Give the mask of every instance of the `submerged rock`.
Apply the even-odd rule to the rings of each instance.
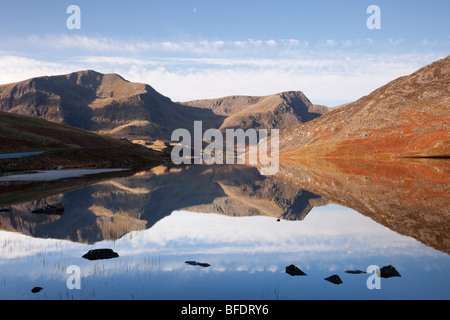
[[[190,265],[197,266],[206,267],[204,268],[209,267],[211,266],[211,265],[207,263],[202,263],[194,261],[186,261],[185,263]]]
[[[337,285],[339,285],[343,283],[343,281],[341,279],[338,275],[334,275],[332,276],[331,276],[327,278],[325,278],[325,280]]]
[[[402,277],[401,276],[397,270],[391,265],[387,266],[386,266],[382,268],[381,267],[380,274],[382,278],[400,277]]]
[[[64,213],[64,203],[56,203],[58,204],[50,205],[49,205],[41,209],[39,209],[32,211],[32,213],[37,214],[57,215],[63,215]]]
[[[89,260],[101,260],[117,258],[119,257],[118,253],[115,252],[111,249],[94,249],[96,250],[91,250],[82,257]]]
[[[291,265],[286,267],[286,273],[292,276],[306,276],[307,274],[305,273],[300,269],[296,266],[295,265]]]

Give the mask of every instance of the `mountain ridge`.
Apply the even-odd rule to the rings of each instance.
[[[39,77],[0,86],[0,111],[36,117],[58,123],[65,124],[102,134],[134,140],[169,140],[172,132],[177,128],[193,129],[194,121],[202,121],[204,130],[211,128],[224,130],[228,128],[259,129],[286,128],[319,117],[328,111],[326,107],[313,105],[301,91],[291,91],[260,97],[235,96],[224,98],[177,103],[159,93],[148,84],[131,82],[116,74],[104,74],[91,70],[84,70],[63,75]],[[225,109],[223,104],[217,109],[217,101],[225,102]],[[229,104],[230,100],[234,100],[234,105]]]
[[[328,112],[328,108],[324,106],[313,105],[303,92],[299,91],[286,91],[275,94],[263,96],[230,96],[213,99],[196,100],[187,102],[183,102],[183,104],[211,110],[216,114],[227,117],[219,130],[238,128],[247,129],[251,128],[258,129],[278,129],[282,130],[294,125],[310,121]]]
[[[120,137],[135,136],[168,137],[175,128],[193,126],[194,119],[202,119],[206,124],[214,125],[222,119],[207,111],[200,112],[195,108],[180,105],[172,102],[170,98],[163,96],[147,84],[129,82],[117,74],[104,74],[90,70],[85,70],[64,75],[40,77],[5,85],[0,85],[0,111],[8,112],[37,117],[54,122],[74,126],[86,130],[108,134],[109,132],[133,121],[147,121],[149,125],[143,126],[136,126],[126,132],[116,132],[112,135]]]
[[[397,78],[356,101],[334,108],[315,105],[300,91],[290,91],[264,96],[234,96],[177,103],[159,93],[148,84],[130,82],[116,74],[104,74],[91,70],[85,70],[64,75],[39,77],[0,86],[0,111],[36,117],[109,136],[124,138],[145,144],[149,141],[168,140],[175,129],[182,128],[193,131],[194,121],[202,121],[204,130],[211,128],[224,130],[229,129],[281,129],[280,148],[282,158],[321,157],[448,157],[450,153],[449,131],[450,125],[450,56],[432,63],[407,76]]]

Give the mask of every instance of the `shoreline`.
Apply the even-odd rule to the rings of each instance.
[[[122,169],[78,169],[56,170],[39,170],[32,173],[21,173],[11,174],[0,176],[0,182],[24,182],[47,181],[51,181],[63,179],[68,178],[75,178],[84,176],[88,175],[105,173],[112,172],[126,171],[130,169],[120,168]]]

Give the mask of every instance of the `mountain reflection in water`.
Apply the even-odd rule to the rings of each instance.
[[[130,176],[96,182],[76,190],[48,196],[43,199],[8,205],[10,212],[0,216],[2,230],[15,231],[36,237],[66,239],[79,242],[94,243],[103,240],[113,240],[118,239],[130,231],[147,229],[176,210],[222,214],[232,216],[255,216],[260,215],[289,220],[302,220],[314,206],[326,204],[327,201],[312,193],[283,183],[272,178],[261,176],[256,168],[250,167],[212,166],[195,166],[180,168],[170,168],[161,166]],[[66,212],[61,216],[35,216],[31,211],[63,201]],[[51,190],[52,184],[47,184],[45,189],[47,193]],[[61,186],[56,183],[56,190]],[[31,196],[36,197],[34,191]]]
[[[358,276],[342,275],[346,268],[366,269],[370,264],[396,264],[403,276],[394,283],[402,283],[391,298],[411,297],[448,299],[450,242],[448,238],[449,222],[448,161],[427,161],[366,162],[352,163],[333,161],[283,163],[277,176],[261,176],[257,168],[242,166],[222,166],[156,167],[147,171],[95,178],[16,185],[0,186],[0,235],[3,245],[0,254],[0,264],[12,268],[10,273],[5,269],[4,283],[10,283],[9,292],[14,297],[11,281],[27,274],[22,268],[36,268],[33,272],[42,283],[32,283],[44,287],[48,277],[48,269],[37,276],[44,264],[57,266],[51,281],[67,277],[63,264],[79,264],[84,272],[84,287],[96,287],[98,299],[103,297],[122,298],[121,291],[139,298],[136,286],[142,286],[142,274],[159,274],[158,290],[142,293],[141,298],[158,299],[199,298],[236,299],[268,298],[294,299],[301,298],[384,298],[383,294],[370,296],[365,286],[365,278],[359,278],[358,293],[347,290],[345,295],[329,289],[322,279],[339,271],[345,284],[355,282]],[[89,249],[107,246],[120,254],[120,258],[102,263],[104,278],[110,279],[105,289],[93,280],[92,274],[98,274],[99,265],[91,265],[79,259]],[[294,263],[306,270],[311,284],[307,292],[299,292],[291,281],[284,277],[284,267]],[[114,292],[111,277],[126,278],[132,264],[139,275],[136,281],[127,281],[129,288]],[[64,213],[60,215],[33,214],[33,210],[64,203]],[[211,277],[208,281],[220,283],[222,291],[210,292],[202,284],[206,273]],[[424,278],[420,286],[427,290],[411,294],[411,276]],[[189,260],[207,262],[213,266],[205,271],[184,264]],[[190,292],[194,280],[203,291]],[[77,298],[97,298],[84,292]],[[247,287],[238,295],[236,285]],[[54,289],[53,294],[61,296],[63,289]],[[430,278],[422,277],[425,270],[434,276]],[[0,289],[0,298],[9,296]],[[271,295],[261,282],[270,287]]]

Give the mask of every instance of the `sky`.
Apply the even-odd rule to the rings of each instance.
[[[146,83],[176,102],[236,95],[267,95],[285,91],[302,91],[313,103],[333,106],[356,100],[398,77],[410,74],[421,67],[450,54],[450,0],[409,1],[403,0],[318,0],[314,1],[294,0],[269,1],[265,0],[220,0],[112,1],[0,0],[0,85],[39,76],[64,74],[89,69],[104,73],[117,73],[129,81]],[[66,9],[75,4],[80,10],[79,19]],[[368,21],[379,22],[379,29],[368,28]],[[379,15],[367,9],[373,5],[379,7]],[[68,28],[68,19],[70,23],[79,22],[79,28]]]

